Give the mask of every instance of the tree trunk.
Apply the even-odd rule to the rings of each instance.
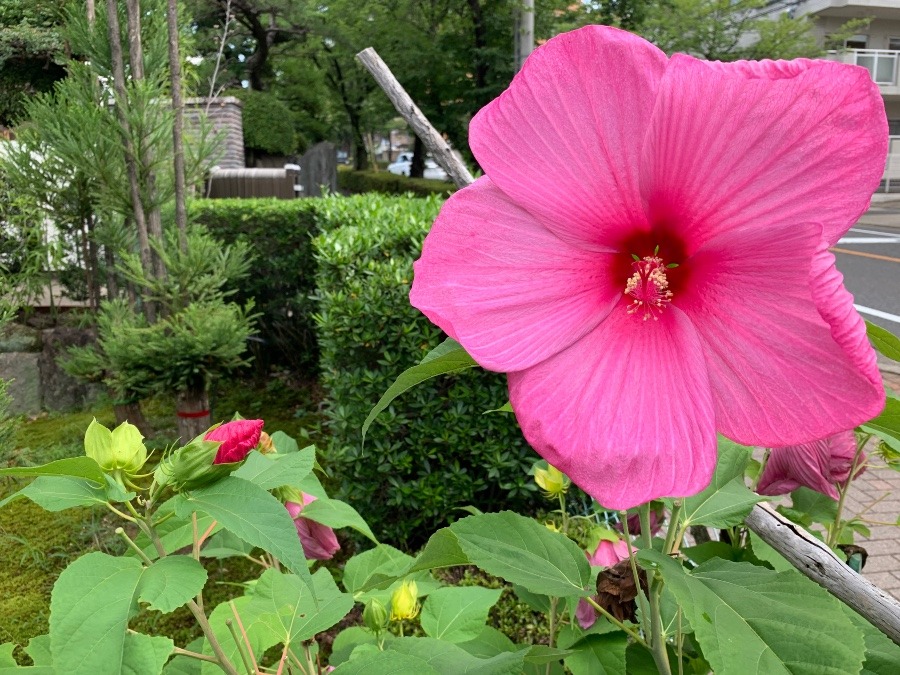
[[[132,141],[130,124],[124,107],[127,103],[127,94],[125,84],[124,61],[116,0],[106,0],[108,23],[108,33],[113,71],[113,82],[117,100],[116,110],[122,132],[125,159],[134,219],[137,231],[141,263],[144,271],[148,276],[152,276],[154,268],[149,241],[146,218],[140,188],[135,151]],[[151,323],[155,322],[155,308],[153,303],[147,303],[144,308],[146,317]]]
[[[211,425],[210,416],[208,394],[205,389],[192,389],[184,390],[178,393],[176,405],[177,417],[177,428],[181,443],[185,444],[208,429]]]
[[[183,139],[183,106],[181,69],[179,47],[179,38],[177,22],[177,0],[167,0],[168,47],[173,109],[174,113],[173,134],[175,194],[175,217],[179,241],[179,246],[183,253],[187,253],[187,217],[185,201],[185,169]]]
[[[127,421],[137,427],[141,434],[146,438],[152,437],[152,429],[143,414],[139,400],[135,400],[125,403],[114,403],[114,410],[117,426]]]
[[[410,172],[409,176],[413,178],[423,178],[424,174],[426,149],[422,141],[419,136],[415,136],[414,145],[414,152],[410,168]]]

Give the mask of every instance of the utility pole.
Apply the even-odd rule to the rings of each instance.
[[[525,60],[534,48],[534,0],[520,0],[520,6],[515,12],[514,47],[514,60],[515,72],[520,70]]]

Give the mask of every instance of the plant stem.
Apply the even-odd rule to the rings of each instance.
[[[666,635],[663,627],[659,602],[662,590],[661,580],[657,579],[654,573],[649,581],[649,594],[651,617],[651,650],[660,675],[671,675],[671,668],[666,647]]]
[[[555,640],[555,634],[557,629],[556,620],[557,608],[559,599],[556,597],[550,597],[550,605],[548,619],[549,617],[549,636],[548,647],[553,648]],[[546,675],[550,675],[552,663],[547,662]]]
[[[230,633],[238,651],[240,657],[246,669],[248,674],[252,674],[256,672],[251,663],[245,651],[243,643],[234,627],[232,619],[226,619],[225,623]]]
[[[650,507],[649,502],[638,507],[639,518],[641,526],[641,547],[649,549],[652,548],[652,538],[650,522]]]
[[[244,627],[239,614],[233,600],[230,600],[229,603],[232,613],[240,631],[243,639],[243,643],[246,647],[247,651],[252,667],[252,672],[255,673],[259,668],[255,658],[255,656],[246,631]]]
[[[139,557],[148,565],[152,565],[153,561],[144,552],[126,533],[123,528],[119,527],[114,532],[124,539],[128,546],[134,550]]]
[[[214,657],[180,648],[176,646],[173,651],[173,654],[187,657],[218,664],[218,660]]]
[[[111,503],[107,502],[106,505],[108,509],[123,519],[133,523],[138,522],[134,518],[114,507],[113,507]]]
[[[569,525],[565,499],[565,494],[561,492],[559,495],[560,510],[562,515],[562,525],[561,530],[563,534],[568,535],[568,525]]]
[[[649,649],[649,645],[643,637],[631,627],[616,618],[604,608],[592,597],[583,598],[596,610],[603,616],[617,627],[635,640],[635,641]]]
[[[284,647],[279,663],[276,673],[276,675],[281,675],[287,658],[289,647],[289,642],[285,641]]]
[[[625,539],[629,555],[629,562],[632,572],[636,589],[638,604],[641,610],[641,624],[642,630],[646,636],[650,636],[649,616],[642,591],[634,552],[627,522],[627,512],[621,510],[620,517],[626,537]]]
[[[672,510],[670,514],[669,522],[664,547],[664,554],[670,555],[680,547],[681,538],[676,539],[676,532],[680,530],[679,519],[683,504],[682,500],[676,499],[673,504]]]
[[[856,451],[851,466],[849,476],[843,485],[839,487],[839,497],[836,515],[834,521],[829,529],[826,544],[832,549],[840,537],[842,527],[841,520],[842,512],[845,504],[845,500],[856,474],[863,448],[872,436],[869,434],[864,434],[857,442]]]
[[[755,492],[763,472],[771,454],[771,448],[766,448],[761,462],[759,471],[756,477],[752,482],[750,489]]]
[[[208,641],[222,669],[229,675],[240,675],[225,654],[214,633],[203,610],[198,606],[194,600],[190,600],[187,605]],[[164,558],[167,554],[159,537],[154,528],[142,519],[137,521],[138,525],[152,541],[160,558]]]

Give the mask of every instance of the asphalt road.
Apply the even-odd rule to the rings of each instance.
[[[838,268],[844,275],[846,288],[853,294],[857,308],[864,318],[887,329],[896,334],[900,334],[900,201],[873,204],[871,208],[833,249]]]

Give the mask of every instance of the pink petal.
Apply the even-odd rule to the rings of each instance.
[[[588,560],[592,566],[610,567],[623,560],[629,557],[628,545],[626,541],[620,540],[614,542],[607,540],[601,540],[592,555],[588,556]]]
[[[565,351],[529,369],[509,375],[510,400],[525,436],[534,449],[608,509],[626,509],[661,496],[685,496],[694,494],[708,485],[716,460],[716,442],[711,392],[700,341],[688,318],[674,306],[666,309],[657,321],[646,321],[627,313],[624,299],[598,328]]]
[[[609,262],[613,254],[583,251],[563,242],[505,195],[485,176],[448,199],[424,244],[421,258],[416,263],[410,301],[446,332],[456,338],[483,367],[506,372],[527,368],[561,351],[593,329],[621,298],[622,284],[613,281]]]
[[[236,420],[223,424],[204,435],[204,440],[217,441],[221,443],[213,464],[241,462],[246,456],[258,443],[264,424],[264,420]]]
[[[773,448],[757,486],[759,494],[774,495],[785,494],[803,486],[827,495],[834,499],[840,498],[835,486],[848,480],[856,452],[856,438],[853,431],[849,430],[815,442],[778,448]],[[866,459],[862,456],[858,465],[863,466]]]
[[[769,224],[767,229],[748,228],[719,235],[683,265],[690,271],[689,281],[671,301],[689,316],[703,340],[715,402],[717,431],[741,444],[776,446],[808,442],[855,426],[876,416],[884,404],[883,388],[873,380],[873,374],[860,367],[871,347],[849,342],[856,336],[849,296],[832,288],[836,278],[827,271],[811,276],[811,261],[821,242],[821,227],[789,221]],[[846,337],[847,345],[836,342],[832,334]]]
[[[293,502],[285,502],[285,506],[294,521],[306,558],[313,560],[328,560],[340,549],[340,545],[332,528],[314,521],[302,517],[302,508],[317,498],[302,492],[304,505]]]
[[[588,603],[586,599],[579,599],[576,610],[576,619],[582,629],[587,630],[596,622],[597,617],[597,613],[593,606]]]
[[[770,222],[820,222],[829,245],[835,243],[866,209],[883,173],[887,149],[887,122],[880,92],[865,69],[826,61],[708,63],[680,54],[673,56],[659,89],[659,97],[644,150],[641,183],[653,222],[673,222],[698,245],[718,233],[743,226],[767,228]]]
[[[647,224],[637,182],[642,139],[647,130],[659,80],[667,63],[663,52],[637,36],[609,27],[589,26],[555,37],[531,55],[508,89],[477,114],[470,124],[470,145],[480,165],[495,184],[516,202],[540,219],[546,226],[570,242],[588,242],[607,250],[624,225]]]

